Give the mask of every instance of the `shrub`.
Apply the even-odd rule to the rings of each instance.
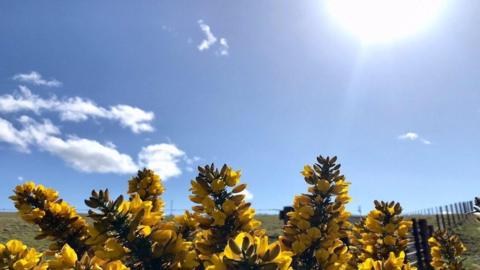
[[[461,241],[458,236],[448,231],[440,230],[435,232],[431,238],[430,237],[428,241],[431,248],[432,263],[431,264],[435,269],[442,270],[463,270],[462,254],[467,250]]]
[[[29,270],[65,269],[84,270],[117,270],[132,269],[136,270],[183,269],[209,270],[244,269],[252,270],[323,269],[349,269],[398,270],[415,269],[406,262],[405,253],[410,224],[401,217],[401,208],[398,203],[375,202],[375,209],[354,226],[349,222],[350,214],[345,208],[350,199],[348,192],[349,183],[341,173],[337,158],[319,156],[315,164],[305,166],[302,172],[305,182],[309,185],[307,193],[296,196],[293,202],[293,209],[278,241],[270,243],[259,221],[255,219],[255,211],[242,195],[247,185],[240,183],[241,172],[226,165],[217,169],[213,164],[198,168],[199,174],[191,183],[192,212],[170,218],[164,218],[164,203],[161,198],[164,191],[161,179],[151,170],[145,169],[129,180],[128,199],[121,196],[112,199],[108,190],[92,191],[91,195],[85,202],[91,209],[88,213],[89,223],[76,213],[75,209],[59,198],[57,191],[30,182],[17,186],[11,198],[23,219],[38,226],[40,231],[37,237],[51,239],[53,244],[43,254],[28,248],[19,241],[12,240],[0,245],[0,269]]]

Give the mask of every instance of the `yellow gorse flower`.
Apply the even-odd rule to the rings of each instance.
[[[240,270],[247,269],[278,270],[287,270],[291,269],[291,253],[289,252],[281,251],[280,245],[278,243],[268,244],[268,236],[257,236],[253,234],[241,232],[234,240],[230,239],[223,253],[213,255],[213,259],[208,262],[207,265],[206,270]]]
[[[53,241],[47,257],[17,240],[12,240],[0,245],[0,269],[17,270],[223,270],[308,270],[348,270],[352,269],[369,270],[413,270],[406,261],[405,250],[411,223],[402,219],[400,205],[395,203],[375,202],[375,210],[354,227],[349,223],[350,213],[344,208],[351,199],[348,193],[350,183],[340,173],[340,165],[336,163],[337,158],[319,156],[314,166],[306,165],[301,172],[308,186],[308,193],[296,196],[293,203],[293,212],[288,213],[289,220],[278,240],[270,243],[259,221],[255,219],[255,210],[245,200],[244,192],[247,184],[240,184],[241,172],[226,165],[219,169],[212,164],[198,168],[199,174],[191,183],[191,200],[194,204],[192,210],[171,218],[164,217],[164,203],[161,197],[165,190],[160,177],[151,170],[143,169],[128,181],[128,199],[120,196],[112,200],[108,190],[92,191],[91,195],[85,202],[91,209],[88,213],[90,225],[67,203],[60,199],[56,191],[30,182],[17,186],[11,198],[23,219],[41,228],[38,238],[46,238]],[[456,237],[446,234],[437,234],[430,240],[435,269],[461,269],[460,255],[465,249]],[[456,260],[448,260],[452,255]]]
[[[91,258],[86,253],[80,260],[72,248],[65,244],[59,252],[55,254],[53,259],[47,261],[44,265],[49,266],[44,270],[89,270],[87,269],[96,270],[127,270],[131,269],[126,266],[119,260],[114,260],[108,261],[95,256]]]
[[[412,269],[408,263],[404,263],[405,254],[408,243],[408,237],[412,223],[401,216],[402,209],[399,203],[391,202],[382,202],[374,201],[375,208],[370,213],[353,228],[351,236],[352,250],[355,259],[354,264],[357,263],[366,269]]]
[[[137,195],[141,200],[146,201],[152,201],[152,210],[158,212],[163,216],[163,209],[165,205],[163,201],[160,197],[164,192],[165,190],[162,184],[160,177],[151,170],[147,169],[142,169],[144,170],[139,171],[137,175],[129,180],[128,185],[128,194],[133,195]]]
[[[172,221],[163,221],[163,210],[160,195],[164,188],[159,188],[160,178],[151,171],[145,170],[139,172],[130,182],[130,198],[126,202],[121,195],[115,200],[111,202],[108,190],[97,192],[93,191],[91,197],[86,201],[87,205],[95,209],[89,211],[89,217],[94,220],[93,226],[90,230],[91,237],[88,242],[95,251],[95,256],[109,263],[117,261],[125,261],[127,267],[134,269],[193,269],[198,263],[191,242],[185,240],[181,232],[181,226]],[[139,185],[133,185],[132,182],[138,182],[141,188],[136,191],[149,190],[141,195],[133,190]],[[149,186],[140,184],[148,182]],[[149,187],[153,185],[155,189]],[[113,268],[116,264],[111,264]],[[150,179],[145,182],[144,179]]]
[[[14,202],[15,206],[19,211],[21,217],[27,222],[38,225],[41,231],[37,238],[48,238],[55,241],[50,247],[53,250],[59,250],[65,244],[69,245],[81,254],[87,251],[88,247],[85,243],[88,236],[88,227],[86,221],[76,213],[76,210],[67,203],[59,198],[57,192],[52,189],[40,185],[36,185],[30,181],[24,184],[17,186],[14,191],[14,195],[10,197]]]
[[[448,231],[439,230],[434,233],[432,237],[428,240],[430,247],[432,259],[431,265],[436,269],[441,270],[463,270],[462,258],[462,254],[467,250],[461,241],[458,236]]]
[[[385,260],[375,260],[371,258],[366,259],[364,262],[359,264],[358,267],[359,270],[410,270],[417,269],[412,267],[408,264],[405,264],[405,253],[402,251],[397,257],[394,252],[390,252],[388,258]]]
[[[279,237],[283,250],[290,251],[294,254],[292,265],[294,269],[348,269],[351,255],[344,241],[347,237],[351,225],[348,220],[350,213],[345,210],[345,204],[349,202],[348,189],[349,184],[339,170],[340,165],[336,164],[336,157],[331,158],[319,156],[317,162],[313,167],[308,165],[304,167],[302,174],[306,182],[311,186],[308,188],[309,194],[300,195],[295,197],[293,206],[295,211],[288,213],[289,221],[283,229],[283,235]]]
[[[32,248],[30,249],[19,240],[10,240],[4,244],[0,243],[0,269],[25,270],[41,270],[46,269],[46,265],[41,262],[43,255]]]
[[[196,179],[191,181],[191,188],[192,194],[189,199],[197,205],[192,208],[194,212],[193,217],[200,228],[196,233],[194,244],[201,260],[204,261],[212,260],[211,256],[220,254],[224,249],[230,239],[232,239],[242,232],[254,232],[262,224],[254,219],[255,211],[250,207],[250,203],[244,202],[244,195],[240,194],[247,186],[239,183],[241,173],[225,165],[219,170],[212,166],[199,167],[199,174]]]

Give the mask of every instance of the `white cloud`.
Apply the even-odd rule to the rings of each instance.
[[[418,140],[422,143],[428,145],[432,144],[430,143],[432,142],[428,140],[419,136],[417,133],[413,132],[407,132],[407,133],[399,135],[398,138],[398,139],[403,140],[407,140],[414,141]]]
[[[431,143],[431,141],[427,140],[422,138],[421,141],[423,144],[430,145]]]
[[[35,71],[31,71],[30,73],[23,73],[15,74],[12,79],[19,81],[32,84],[37,85],[52,87],[58,87],[62,85],[63,84],[59,81],[55,79],[47,80],[43,79],[42,75],[39,73]]]
[[[138,161],[140,166],[149,168],[155,171],[164,179],[180,175],[182,172],[178,165],[179,161],[185,156],[185,152],[179,149],[173,144],[161,143],[163,144],[156,144],[143,147],[138,156]]]
[[[229,46],[227,40],[223,37],[219,39],[214,35],[212,31],[210,26],[206,24],[203,20],[198,20],[198,22],[199,26],[205,37],[197,47],[199,51],[202,51],[210,49],[211,47],[216,45],[217,41],[219,42],[218,46],[216,46],[217,49],[215,53],[218,55],[223,56],[227,56],[229,53]]]
[[[413,132],[408,132],[404,134],[398,136],[399,139],[404,140],[411,140],[411,141],[415,140],[419,138],[418,134]]]
[[[0,141],[2,141],[14,145],[19,150],[23,152],[29,152],[29,145],[37,141],[43,140],[47,136],[54,134],[58,134],[59,132],[58,128],[53,125],[49,120],[46,120],[42,123],[35,122],[27,116],[21,116],[18,121],[23,125],[23,129],[19,130],[13,126],[10,122],[0,117]]]
[[[29,110],[27,111],[32,111],[38,114],[41,110],[45,110],[54,107],[56,104],[56,98],[43,99],[36,95],[32,94],[28,88],[24,86],[19,86],[19,92],[12,94],[8,94],[0,96],[0,112],[8,113]]]
[[[248,201],[252,200],[254,197],[253,195],[249,190],[245,189],[243,191],[238,194],[242,194],[245,195],[245,200]]]
[[[191,158],[186,155],[185,156],[184,154],[183,159],[187,165],[191,165],[201,160],[201,158],[197,156],[195,156]]]
[[[47,152],[62,159],[68,165],[79,171],[97,173],[133,173],[141,167],[145,166],[154,170],[165,179],[180,175],[183,171],[180,167],[181,162],[190,166],[200,159],[196,157],[190,158],[174,144],[166,143],[149,145],[141,149],[136,162],[127,154],[121,153],[113,142],[107,141],[103,144],[95,140],[70,136],[64,137],[58,128],[47,119],[38,122],[30,117],[24,115],[17,119],[18,123],[14,126],[10,121],[0,117],[0,142],[4,142],[14,146],[17,150],[28,153],[33,149]],[[151,123],[154,118],[153,112],[148,112],[136,107],[122,104],[107,108],[99,106],[93,101],[79,97],[72,97],[60,99],[55,96],[44,98],[34,94],[26,86],[20,86],[19,91],[12,94],[7,94],[0,96],[0,113],[8,114],[27,111],[40,115],[44,112],[54,112],[58,114],[61,121],[71,121],[78,122],[90,119],[107,119],[119,122],[121,126],[131,129],[135,133],[154,131]]]
[[[111,118],[119,121],[123,126],[131,129],[134,133],[149,132],[155,131],[153,127],[150,123],[154,118],[154,112],[147,112],[141,109],[127,105],[118,105],[110,108],[109,114]]]
[[[120,153],[114,148],[110,146],[101,144],[97,141],[81,138],[72,137],[65,140],[57,137],[51,136],[42,141],[38,142],[38,146],[42,149],[52,154],[61,158],[69,165],[77,170],[85,172],[108,173],[133,173],[137,171],[138,167],[129,155]]]
[[[225,56],[229,54],[229,46],[227,40],[225,38],[221,38],[219,44],[220,42],[220,47],[219,51],[220,55],[224,55]]]
[[[22,137],[21,139],[20,133],[10,122],[2,118],[0,118],[0,141],[2,141],[13,145],[17,147],[17,149],[21,150],[22,151],[28,151],[28,142],[26,142]]]
[[[85,172],[110,173],[134,173],[138,168],[134,161],[128,155],[118,152],[114,146],[108,144],[103,145],[96,141],[77,137],[72,137],[65,139],[60,138],[60,130],[48,120],[40,123],[27,116],[21,116],[19,121],[23,127],[22,129],[17,129],[7,120],[0,118],[0,140],[13,145],[23,152],[29,152],[31,147],[35,145],[39,150],[48,152],[62,159],[70,166],[78,170]]]
[[[50,111],[59,113],[61,120],[77,122],[88,120],[90,118],[101,118],[111,120],[118,121],[122,127],[130,128],[133,133],[149,132],[155,130],[151,124],[154,118],[154,113],[142,110],[142,109],[123,104],[112,106],[109,108],[105,108],[98,105],[93,101],[79,97],[72,97],[64,99],[59,99],[55,96],[44,98],[34,94],[26,86],[20,86],[18,93],[4,95],[0,97],[0,112],[9,113],[23,111],[31,111],[39,115],[43,111]]]
[[[212,32],[209,25],[205,24],[203,20],[199,20],[198,23],[201,29],[205,36],[205,37],[197,47],[199,51],[207,50],[213,45],[217,42],[217,39]]]

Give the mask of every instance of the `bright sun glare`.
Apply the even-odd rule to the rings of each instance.
[[[447,0],[327,0],[326,3],[329,14],[344,28],[360,39],[362,43],[368,44],[389,42],[404,38],[423,30],[429,27],[435,20],[445,7]]]

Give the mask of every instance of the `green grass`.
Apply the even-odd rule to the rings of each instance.
[[[42,250],[48,248],[49,241],[45,240],[36,240],[35,236],[38,232],[37,227],[32,225],[25,222],[15,213],[0,213],[0,243],[4,243],[11,239],[16,239],[20,240],[26,244],[27,246],[36,248]]]
[[[10,239],[16,239],[20,240],[30,247],[33,247],[42,250],[46,249],[49,243],[49,240],[35,240],[34,238],[38,231],[36,227],[25,222],[15,213],[0,213],[0,243],[4,243]],[[480,225],[472,220],[456,228],[456,232],[461,238],[468,250],[466,254],[466,258],[465,263],[466,269],[480,269]],[[279,220],[277,215],[267,215],[257,215],[257,219],[261,221],[269,236],[270,240],[275,240],[281,233],[283,222]]]
[[[260,215],[256,215],[256,219],[257,219],[262,222],[262,227],[266,230],[268,235],[270,239],[270,241],[275,240],[280,236],[282,230],[283,222],[284,221],[279,220],[278,216],[276,215],[270,215],[262,214]]]
[[[480,269],[480,224],[474,221],[467,221],[462,225],[456,228],[455,231],[459,236],[467,248],[466,256],[465,262],[464,262],[467,269]]]

